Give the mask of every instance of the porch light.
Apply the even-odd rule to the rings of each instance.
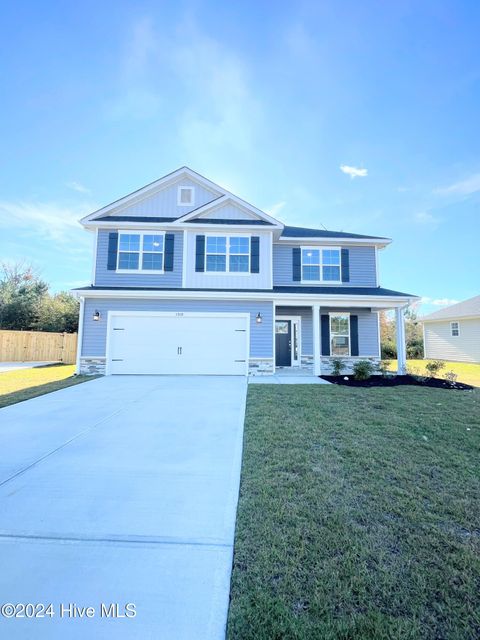
[[[97,310],[96,309],[93,315],[93,320],[95,321],[99,321],[101,316],[100,312]]]
[[[260,312],[258,312],[256,318],[256,322],[257,324],[261,324],[263,320],[262,316]]]

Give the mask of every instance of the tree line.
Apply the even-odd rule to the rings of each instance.
[[[422,359],[424,354],[423,335],[422,326],[414,309],[409,307],[405,312],[405,320],[406,350],[408,359]],[[381,311],[380,316],[381,354],[383,359],[394,359],[397,357],[396,336],[396,326],[395,319],[391,317],[388,313]]]
[[[49,285],[38,275],[32,267],[23,263],[12,264],[2,263],[0,267],[0,329],[19,330],[28,330],[72,333],[78,331],[79,301],[69,292],[52,293],[49,289]]]

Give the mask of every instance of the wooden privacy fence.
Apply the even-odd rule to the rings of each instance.
[[[0,330],[0,361],[6,362],[35,361],[58,361],[68,364],[75,364],[76,358],[77,334],[45,332]]]

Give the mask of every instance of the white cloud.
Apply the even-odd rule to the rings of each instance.
[[[68,188],[80,193],[89,194],[91,193],[90,189],[89,189],[79,182],[77,181],[71,181],[65,184]]]
[[[368,170],[364,168],[359,168],[351,166],[345,165],[341,165],[340,170],[344,173],[350,176],[352,179],[356,177],[366,177],[368,174]]]
[[[444,196],[453,195],[468,195],[480,191],[480,173],[477,173],[464,180],[452,184],[448,186],[435,189],[434,193]]]
[[[424,304],[436,306],[448,306],[459,303],[459,301],[455,299],[443,298],[432,299],[431,297],[421,297],[421,303]]]
[[[286,206],[286,202],[285,201],[281,201],[277,203],[266,209],[265,210],[266,213],[275,218],[284,208]]]
[[[414,221],[418,224],[431,226],[432,227],[437,227],[440,222],[440,220],[432,214],[426,211],[422,211],[415,213],[413,217]]]
[[[77,205],[73,207],[61,205],[57,203],[14,202],[0,201],[0,228],[12,229],[13,228],[20,229],[27,235],[36,235],[58,243],[68,243],[75,237],[76,245],[72,248],[73,252],[79,243],[84,242],[90,244],[90,240],[84,232],[78,223],[79,219],[97,208],[96,205],[90,204]]]

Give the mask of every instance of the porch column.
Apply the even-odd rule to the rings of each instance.
[[[398,371],[398,375],[406,375],[406,344],[405,331],[404,308],[396,308],[395,312],[396,316],[396,343],[397,349]]]
[[[314,375],[317,376],[321,375],[321,363],[320,340],[320,305],[315,304],[312,306],[313,324],[313,348],[314,366],[313,364]]]

